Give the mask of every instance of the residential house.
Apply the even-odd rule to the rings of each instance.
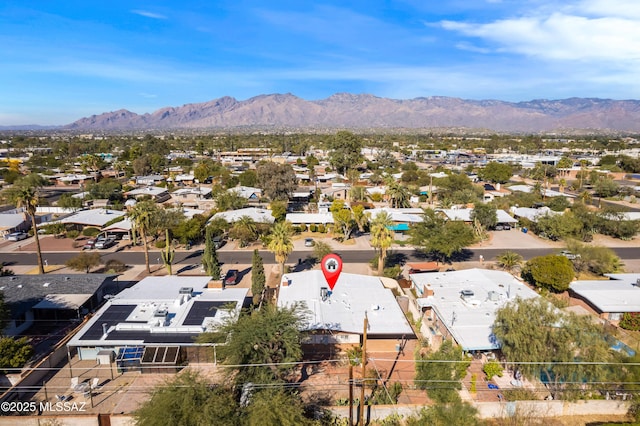
[[[305,318],[305,329],[311,333],[307,340],[303,343],[308,351],[318,347],[320,351],[328,346],[348,347],[361,344],[365,314],[368,320],[367,346],[370,350],[378,352],[397,352],[398,345],[404,340],[416,338],[391,289],[385,287],[379,277],[347,273],[341,273],[332,291],[320,270],[311,270],[302,272],[285,274],[282,278],[278,291],[277,303],[278,307],[289,307],[302,302],[306,307]]]
[[[497,310],[506,304],[519,298],[524,299],[539,297],[538,294],[508,272],[474,268],[466,270],[457,271],[410,274],[409,278],[418,296],[417,303],[423,314],[423,319],[428,325],[434,339],[446,339],[451,338],[466,351],[485,351],[499,349],[500,346],[493,333],[492,329]]]
[[[199,345],[195,339],[203,332],[210,331],[230,318],[237,318],[247,299],[248,288],[222,288],[214,282],[210,282],[210,277],[196,276],[160,276],[146,278],[109,299],[69,342],[67,346],[77,352],[80,360],[97,360],[105,351],[115,357],[120,370],[134,370],[147,372],[154,367],[176,367],[184,360],[214,362],[211,345]],[[154,357],[146,354],[163,353],[164,361],[159,364],[153,362]],[[171,355],[168,363],[165,354]]]
[[[43,323],[50,327],[52,322],[59,321],[62,327],[67,326],[70,320],[81,320],[87,313],[92,311],[101,304],[106,294],[114,294],[120,291],[117,280],[117,276],[108,274],[47,274],[45,275],[19,275],[0,277],[0,290],[4,295],[5,303],[10,311],[10,321],[4,333],[8,335],[19,335],[33,325]]]

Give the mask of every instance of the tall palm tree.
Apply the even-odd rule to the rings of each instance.
[[[410,207],[410,199],[411,195],[407,188],[399,182],[394,180],[388,180],[386,194],[389,200],[391,207],[396,208],[401,208]]]
[[[149,251],[148,247],[147,236],[153,224],[154,218],[158,211],[158,208],[154,201],[146,200],[138,203],[130,210],[129,215],[130,220],[137,230],[142,240],[145,254],[145,263],[147,272],[151,274],[149,260]]]
[[[391,228],[393,224],[391,216],[386,212],[381,212],[371,221],[370,226],[371,237],[370,241],[371,245],[379,251],[378,264],[378,275],[382,277],[388,249],[392,246],[394,234]]]
[[[287,221],[276,223],[272,229],[270,241],[268,245],[269,250],[274,253],[276,261],[281,267],[281,274],[284,275],[284,266],[288,256],[293,250],[293,244],[291,238],[292,234],[291,223]]]
[[[45,273],[42,258],[41,248],[36,223],[36,212],[39,201],[37,187],[31,186],[19,186],[10,196],[16,204],[16,208],[24,208],[26,214],[30,219],[33,232],[36,244],[38,269],[40,275]]]
[[[516,269],[522,264],[523,258],[520,254],[512,251],[506,251],[497,256],[497,261],[498,265],[502,267],[506,272],[511,272]]]

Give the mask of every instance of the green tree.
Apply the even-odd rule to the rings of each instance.
[[[573,265],[570,260],[564,256],[558,255],[547,255],[535,257],[526,262],[522,272],[522,278],[532,285],[541,288],[555,292],[562,292],[567,290],[571,282],[575,276]]]
[[[229,237],[235,239],[239,240],[240,247],[244,247],[248,245],[248,243],[255,241],[258,237],[258,230],[255,221],[251,217],[247,216],[243,216],[233,224],[229,232]]]
[[[364,232],[365,228],[368,223],[368,217],[365,213],[364,205],[360,204],[355,204],[357,205],[352,205],[351,209],[353,214],[353,218],[358,228],[359,232]]]
[[[254,187],[257,185],[258,181],[257,174],[255,170],[245,170],[245,171],[241,173],[238,177],[239,183],[244,186],[250,187]]]
[[[497,264],[501,267],[506,271],[511,272],[520,267],[523,261],[523,257],[519,254],[515,252],[511,251],[506,251],[497,256]]]
[[[214,227],[208,226],[205,232],[205,247],[202,258],[202,264],[207,274],[211,276],[213,280],[220,280],[221,270],[214,241],[214,237],[216,236]]]
[[[407,188],[401,183],[397,181],[391,179],[386,182],[387,188],[385,193],[389,200],[390,206],[393,208],[405,208],[410,207],[410,202],[411,194]]]
[[[384,268],[388,249],[392,246],[394,239],[394,233],[391,229],[393,224],[391,216],[386,212],[381,212],[371,221],[370,232],[370,244],[379,252],[378,261],[378,276],[383,276]]]
[[[569,169],[573,167],[574,161],[569,158],[569,157],[565,156],[561,157],[557,164],[557,168],[560,169]]]
[[[416,363],[416,378],[415,380],[417,388],[426,390],[429,398],[439,403],[452,403],[460,400],[457,390],[461,388],[461,380],[465,375],[470,362],[463,355],[462,347],[456,345],[450,340],[445,340],[437,351],[425,357],[420,357]]]
[[[277,200],[270,203],[271,213],[277,222],[285,221],[287,210],[287,202],[281,200]]]
[[[246,422],[247,426],[298,426],[313,425],[315,423],[305,417],[305,407],[299,395],[290,393],[281,387],[257,391],[252,395],[250,403],[245,410]]]
[[[247,202],[247,200],[231,189],[232,190],[223,191],[217,194],[215,198],[216,204],[216,208],[219,212],[239,209],[244,207]]]
[[[353,212],[347,207],[345,202],[341,199],[335,199],[329,209],[332,214],[334,220],[334,224],[340,234],[342,234],[345,240],[349,239],[354,228],[355,222],[353,216]]]
[[[329,153],[329,162],[340,174],[345,174],[347,170],[355,167],[362,162],[364,158],[361,153],[363,146],[363,141],[361,137],[347,131],[338,131],[334,137],[330,139],[328,143]]]
[[[258,305],[260,301],[263,291],[265,287],[266,279],[264,268],[263,260],[261,256],[260,257],[259,252],[256,248],[253,253],[252,262],[252,270],[251,287],[253,298],[253,304]]]
[[[34,350],[26,337],[15,339],[11,337],[2,337],[0,340],[0,371],[7,372],[7,369],[12,369],[21,368],[30,360],[34,353]]]
[[[446,221],[438,215],[435,211],[429,209],[424,211],[424,221],[416,224],[410,229],[411,242],[422,251],[444,261],[448,260],[455,254],[459,253],[467,246],[473,243],[475,239],[472,228],[461,221]]]
[[[572,399],[584,389],[600,389],[600,383],[608,380],[610,371],[607,365],[613,358],[602,327],[594,323],[588,316],[580,317],[574,314],[566,314],[556,308],[543,298],[517,299],[511,301],[497,311],[493,331],[508,362],[513,362],[524,377],[533,380],[543,379],[555,399]]]
[[[570,211],[563,214],[547,215],[539,217],[535,226],[535,232],[538,234],[544,233],[546,237],[554,241],[566,238],[576,238],[583,234],[584,223]]]
[[[239,408],[234,396],[234,392],[224,386],[212,386],[202,377],[197,373],[187,369],[164,383],[155,387],[151,394],[151,398],[142,404],[134,414],[137,426],[153,426],[161,424],[182,425],[209,425],[234,426],[238,424],[239,414]]]
[[[620,259],[613,250],[607,247],[593,245],[589,245],[570,239],[567,243],[567,249],[571,252],[576,255],[576,259],[573,261],[573,265],[576,270],[580,272],[589,272],[596,275],[603,275],[609,273],[614,273],[622,271],[622,264]]]
[[[38,191],[43,185],[42,178],[38,175],[29,175],[16,181],[15,186],[8,191],[8,198],[15,203],[17,208],[24,208],[26,216],[30,219],[36,245],[38,271],[40,275],[45,273],[42,259],[42,255],[39,236],[36,221],[36,214],[39,203],[39,196]]]
[[[325,256],[333,252],[333,250],[331,246],[327,243],[322,241],[316,241],[313,250],[313,257],[316,262],[320,262]]]
[[[159,216],[159,209],[156,203],[150,200],[146,200],[137,203],[129,212],[129,218],[140,236],[143,244],[145,256],[145,262],[147,273],[151,273],[149,261],[149,254],[147,236],[152,229],[153,223],[157,216]]]
[[[289,374],[297,368],[296,363],[302,360],[301,340],[302,336],[301,331],[305,323],[305,312],[301,306],[297,305],[285,308],[277,307],[273,305],[264,305],[262,309],[242,314],[237,321],[230,319],[215,329],[213,333],[204,333],[199,337],[198,342],[219,341],[221,335],[226,340],[226,344],[218,347],[218,359],[232,367],[226,369],[230,380],[239,385],[250,382],[263,384],[274,383],[282,383]]]
[[[94,252],[94,253],[81,252],[78,255],[71,258],[66,261],[65,265],[71,269],[84,272],[88,274],[92,268],[98,267],[101,263],[101,259],[99,254]]]
[[[77,198],[68,193],[63,193],[60,197],[57,202],[57,207],[77,209],[82,207],[83,201],[81,198]]]
[[[473,210],[471,212],[471,221],[477,221],[486,230],[495,228],[497,224],[497,209],[493,204],[476,203]]]
[[[272,200],[288,200],[289,196],[297,187],[297,180],[293,168],[287,164],[279,164],[271,162],[262,162],[257,166],[256,170],[258,182],[258,187],[262,189],[263,193]]]
[[[494,162],[489,162],[486,166],[478,171],[478,175],[482,180],[487,181],[494,183],[505,183],[509,181],[513,175],[513,167],[509,164]]]
[[[273,226],[270,237],[268,248],[275,256],[276,262],[280,265],[281,275],[284,275],[285,271],[284,267],[289,254],[293,251],[293,244],[291,237],[293,233],[290,222],[278,222]]]
[[[594,193],[599,197],[606,198],[611,197],[617,195],[620,189],[619,184],[610,178],[598,178],[593,184]]]

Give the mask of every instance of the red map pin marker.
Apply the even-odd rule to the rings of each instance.
[[[332,291],[341,273],[343,264],[342,259],[337,255],[332,253],[323,257],[321,264],[322,271],[325,278]]]

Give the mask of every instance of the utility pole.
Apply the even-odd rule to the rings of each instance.
[[[366,365],[367,356],[366,353],[366,346],[367,338],[368,320],[367,313],[365,310],[364,321],[363,333],[362,354],[362,371],[360,403],[360,410],[359,414],[360,420],[360,425],[363,426],[365,425],[364,414],[365,400],[365,387]]]
[[[349,370],[349,421],[348,425],[353,426],[353,366],[350,361]]]

